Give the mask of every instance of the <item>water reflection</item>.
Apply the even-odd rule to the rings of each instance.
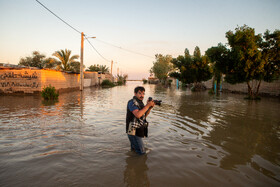
[[[270,119],[264,114],[274,113],[275,111],[259,107],[257,102],[243,101],[242,103],[222,108],[223,112],[219,117],[223,121],[227,122],[226,125],[218,121],[213,124],[208,136],[202,137],[215,145],[221,146],[226,153],[220,160],[220,167],[227,170],[232,170],[236,169],[241,165],[249,165],[258,171],[269,177],[279,180],[274,177],[276,177],[279,164],[279,150],[280,144],[278,135],[275,131],[279,130],[279,124],[272,122],[276,119]],[[221,108],[214,108],[212,113],[216,113],[216,110],[221,110]],[[264,159],[269,160],[271,164],[264,163]],[[239,110],[239,113],[235,112]]]
[[[274,132],[279,132],[279,118],[277,119],[277,112],[274,107],[271,108],[269,104],[273,105],[273,103],[267,102],[265,107],[259,102],[255,102],[243,100],[238,100],[230,103],[231,98],[217,97],[214,101],[210,97],[206,97],[202,94],[198,97],[194,94],[188,96],[181,96],[180,100],[181,106],[177,109],[181,117],[182,116],[188,116],[187,119],[180,123],[180,128],[192,134],[196,135],[196,138],[200,139],[207,148],[216,149],[223,148],[217,154],[208,156],[219,160],[219,164],[215,162],[209,162],[206,164],[214,165],[218,164],[220,168],[228,170],[235,170],[241,165],[249,165],[256,170],[280,182],[278,174],[280,160],[279,158],[280,148],[279,134]],[[172,122],[174,126],[177,126],[180,120],[176,120],[176,122]],[[265,160],[269,160],[271,163],[265,163]],[[198,119],[196,120],[189,120],[191,119]]]
[[[125,169],[123,174],[124,178],[124,184],[127,186],[133,186],[131,187],[137,186],[141,187],[146,186],[150,186],[150,183],[149,178],[147,173],[149,169],[146,163],[147,159],[147,155],[140,156],[136,155],[131,155],[126,158],[126,164]]]
[[[209,96],[207,92],[199,93],[193,93],[188,90],[177,89],[145,84],[146,92],[146,100],[149,96],[163,101],[162,105],[154,108],[148,118],[150,125],[148,138],[145,145],[150,151],[148,155],[141,157],[128,153],[129,147],[129,142],[125,133],[125,115],[127,102],[133,95],[133,89],[140,83],[130,83],[126,86],[116,87],[108,89],[93,88],[61,94],[57,103],[44,105],[40,96],[0,96],[0,172],[0,186],[37,186],[41,184],[48,186],[138,186],[219,186],[223,185],[238,186],[279,186],[280,178],[280,168],[279,149],[280,145],[279,112],[280,104],[278,100],[264,98],[259,102],[251,102],[243,100],[243,96],[222,93],[218,97]]]

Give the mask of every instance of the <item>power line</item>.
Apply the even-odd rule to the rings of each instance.
[[[56,17],[67,25],[74,30],[80,34],[81,34],[81,32],[69,24],[53,12],[43,4],[39,1],[37,0],[36,0],[38,3],[51,13]],[[100,54],[97,50],[91,43],[85,35],[84,35],[86,40],[87,40],[94,50],[106,61],[110,62],[110,61],[106,59],[103,55]]]
[[[107,42],[97,39],[96,40],[98,41],[105,44],[118,48],[122,50],[128,51],[128,52],[136,54],[147,57],[155,59],[154,58],[154,57],[147,55],[137,52],[127,49],[123,48],[119,46],[117,46],[113,44]]]
[[[88,39],[86,36],[85,38],[95,51],[106,61],[109,62],[111,62],[107,59],[97,51],[97,50]]]
[[[82,33],[75,28],[69,24],[61,18],[58,16],[44,5],[40,2],[37,0],[36,0],[38,3],[51,13],[56,17],[59,19],[71,28],[80,34]]]
[[[80,34],[81,34],[81,32],[69,24],[53,12],[43,4],[40,1],[36,0],[37,2],[52,14],[68,26]],[[128,52],[136,54],[147,57],[155,59],[153,58],[155,57],[150,56],[137,52],[127,49],[117,46],[113,44],[107,43],[109,42],[102,41],[98,39],[95,39],[98,41],[114,47],[118,48],[122,50],[128,51]],[[91,43],[88,39],[88,38],[85,37],[85,38],[96,52],[106,61],[109,62],[111,62],[107,59],[97,51],[97,50]]]

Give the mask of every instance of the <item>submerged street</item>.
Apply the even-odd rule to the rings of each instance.
[[[143,83],[133,81],[124,86],[103,89],[99,88],[87,88],[83,92],[77,91],[60,94],[58,103],[43,103],[40,96],[0,96],[0,186],[127,186],[222,186],[226,185],[237,186],[279,186],[280,181],[279,152],[280,143],[279,114],[280,103],[278,98],[263,98],[259,101],[252,101],[244,100],[244,95],[223,93],[219,96],[208,95],[207,91],[194,93],[185,89],[166,88],[155,85],[145,85],[145,103],[149,96],[162,101],[162,105],[154,108],[148,117],[149,125],[149,137],[144,140],[148,155],[138,156],[130,150],[129,143],[125,130],[125,118],[127,101],[132,98],[134,88]]]

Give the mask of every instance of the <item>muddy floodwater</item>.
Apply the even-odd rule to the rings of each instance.
[[[149,96],[163,101],[162,106],[155,106],[148,117],[149,125],[149,137],[143,140],[148,151],[147,155],[139,156],[130,151],[130,146],[125,130],[126,102],[133,97],[133,88],[142,82],[128,82],[126,86],[122,86],[111,88],[87,88],[83,92],[77,91],[60,94],[58,103],[46,103],[38,96],[0,96],[0,186],[280,186],[280,100],[276,98],[264,98],[260,101],[249,101],[243,99],[244,95],[238,95],[223,93],[219,96],[210,96],[207,92],[193,93],[187,89],[166,88],[154,85],[143,85],[146,89],[145,101]]]

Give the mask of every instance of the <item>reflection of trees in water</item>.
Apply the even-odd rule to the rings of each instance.
[[[262,163],[261,159],[256,159],[258,155],[277,166],[280,162],[279,157],[279,151],[280,143],[278,135],[279,133],[279,119],[277,122],[277,114],[270,111],[269,107],[264,104],[260,105],[255,103],[248,103],[244,101],[243,105],[231,105],[227,104],[226,107],[220,109],[225,111],[223,118],[224,124],[216,123],[212,125],[212,129],[209,133],[209,135],[203,138],[214,144],[222,147],[227,153],[220,161],[220,167],[224,169],[233,169],[240,165],[248,165],[268,176],[275,177],[274,173],[268,170],[272,168],[265,168],[261,165]]]
[[[148,177],[147,172],[149,169],[146,163],[147,159],[147,155],[144,155],[140,156],[136,155],[134,156],[128,156],[126,159],[126,167],[124,171],[124,182],[126,185],[127,186],[140,186],[138,187],[146,186],[150,186],[150,182]]]
[[[180,96],[177,102],[176,117],[182,119],[179,119],[181,127],[178,128],[180,128],[184,130],[189,129],[188,132],[196,136],[200,136],[204,135],[205,132],[207,132],[207,127],[206,123],[208,119],[209,114],[212,112],[211,97],[208,97],[207,93],[201,92],[197,93],[193,93],[187,94],[189,95],[184,94]],[[175,121],[171,121],[171,124],[178,127],[177,121],[178,120],[173,120]]]
[[[224,169],[233,170],[239,166],[237,165],[248,165],[258,171],[271,178],[278,180],[275,173],[280,163],[279,156],[280,141],[279,140],[280,124],[277,107],[278,104],[268,100],[264,100],[260,102],[252,102],[244,100],[241,98],[224,95],[215,99],[214,98],[203,93],[192,93],[188,94],[182,94],[178,99],[176,109],[176,117],[171,123],[171,124],[196,136],[201,135],[202,139],[220,147],[223,149],[223,153],[219,154],[220,151],[217,150],[217,155],[222,155],[220,158],[220,167]],[[180,118],[178,123],[176,118]],[[164,108],[159,109],[163,112]]]
[[[180,115],[183,116],[187,116],[197,121],[198,122],[202,121],[204,122],[208,120],[208,117],[211,112],[213,107],[211,102],[213,99],[213,98],[208,96],[208,93],[204,92],[197,92],[199,93],[194,92],[189,95],[182,95],[180,98],[180,105],[178,109],[177,109]]]

